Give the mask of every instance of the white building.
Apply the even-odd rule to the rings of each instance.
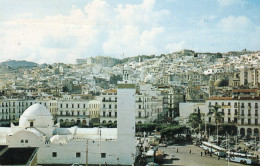
[[[123,83],[119,83],[117,92],[118,94],[117,107],[118,115],[118,128],[79,128],[75,127],[67,128],[60,128],[58,124],[54,125],[52,116],[48,109],[42,105],[38,104],[35,104],[26,109],[26,110],[21,116],[19,122],[19,126],[3,127],[0,128],[0,144],[9,146],[10,147],[37,147],[39,148],[37,156],[38,164],[71,164],[76,163],[94,165],[107,163],[109,165],[133,165],[136,156],[135,141],[135,84],[131,83],[127,78]]]

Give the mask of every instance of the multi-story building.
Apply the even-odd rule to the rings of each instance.
[[[143,123],[152,122],[156,119],[158,119],[158,118],[163,111],[163,105],[162,96],[161,96],[159,91],[158,91],[150,84],[146,84],[142,85],[139,85],[139,89],[136,92],[135,98],[136,104],[136,109],[135,113],[136,117],[136,123]],[[101,95],[101,106],[100,119],[100,123],[116,123],[117,121],[117,90],[113,89],[112,90],[108,90],[103,92]],[[128,73],[124,76],[123,80],[130,80],[130,74]],[[124,71],[128,71],[130,69],[126,68],[125,67]]]
[[[86,100],[58,100],[57,103],[58,110],[57,113],[57,117],[56,117],[58,122],[74,122],[78,123],[89,124],[89,118],[88,101]]]
[[[54,120],[56,120],[60,122],[75,122],[79,123],[88,124],[89,122],[88,101],[86,100],[65,100],[39,99],[34,100],[16,99],[2,99],[4,100],[0,100],[0,119],[1,124],[6,123],[17,121],[25,110],[32,105],[36,103],[40,104],[46,107],[50,111],[54,118]]]
[[[218,105],[220,106],[219,111],[222,111],[224,114],[222,121],[222,123],[232,123],[237,125],[238,127],[238,135],[252,135],[259,136],[260,127],[259,123],[260,121],[260,117],[259,113],[260,111],[259,107],[260,103],[260,97],[239,97],[235,98],[229,97],[212,97],[207,100],[206,101],[206,106],[208,109],[207,113],[208,112],[212,105]],[[207,116],[206,114],[206,122],[209,123],[215,123],[214,117],[212,116]]]

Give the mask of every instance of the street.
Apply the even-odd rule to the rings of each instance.
[[[205,157],[204,152],[201,148],[194,145],[175,145],[171,146],[165,147],[160,147],[159,150],[164,151],[164,153],[170,155],[165,158],[169,158],[173,153],[178,160],[172,160],[174,165],[196,166],[228,166],[228,162],[224,158],[220,158],[218,161],[218,157],[214,155],[212,155],[212,157],[208,155],[206,156]],[[241,164],[232,162],[230,162],[229,165],[232,166],[241,166]],[[203,152],[203,154],[201,157],[201,152]],[[177,154],[177,150],[178,148],[178,152]],[[191,150],[191,154],[190,152]]]

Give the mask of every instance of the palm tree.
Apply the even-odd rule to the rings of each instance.
[[[223,117],[224,113],[224,112],[217,111],[222,107],[219,105],[214,105],[210,106],[210,107],[208,115],[213,115],[214,119],[215,119],[215,123],[217,128],[217,144],[218,142],[218,126],[220,123]]]

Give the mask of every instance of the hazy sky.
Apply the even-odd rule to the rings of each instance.
[[[9,59],[22,60],[22,59],[41,63],[52,63],[56,62],[75,63],[76,58],[86,58],[100,55],[104,56],[121,57],[123,53],[127,56],[145,55],[169,53],[184,49],[190,49],[202,52],[218,52],[239,51],[243,49],[254,50],[260,50],[260,0],[145,0],[92,0],[0,0],[0,61],[4,61]]]

